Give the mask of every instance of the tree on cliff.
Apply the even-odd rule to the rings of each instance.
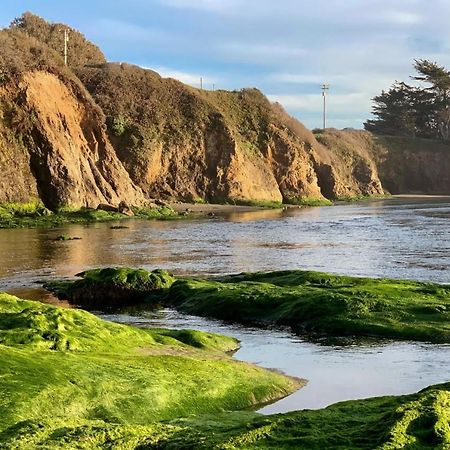
[[[450,130],[450,71],[427,60],[416,60],[414,66],[419,75],[411,78],[415,80],[422,81],[430,85],[424,90],[432,95],[434,107],[434,111],[432,111],[435,127],[440,137],[446,140],[449,140]]]
[[[364,125],[366,129],[378,134],[403,135],[449,140],[450,136],[450,72],[436,63],[425,60],[416,60],[414,66],[418,74],[410,78],[416,81],[420,81],[430,85],[425,87],[419,86],[411,86],[403,82],[395,82],[390,89],[373,98],[374,105],[371,111],[376,119],[369,119]]]
[[[374,120],[369,119],[365,124],[366,129],[375,133],[384,134],[390,134],[415,135],[415,118],[411,107],[412,95],[412,88],[404,83],[400,82],[396,82],[388,91],[384,91],[379,95],[373,98],[374,105],[372,109],[373,114],[378,118]]]

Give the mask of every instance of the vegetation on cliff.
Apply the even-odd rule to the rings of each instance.
[[[69,35],[68,45],[68,65],[72,67],[106,63],[105,57],[99,48],[94,44],[86,39],[79,31],[61,23],[50,23],[40,17],[29,12],[26,12],[12,21],[10,29],[14,30],[18,30],[30,36],[43,43],[60,55],[64,46],[64,30],[68,31]]]
[[[35,430],[42,427],[38,424],[41,420],[52,426],[84,422],[93,424],[100,438],[105,435],[99,424],[119,424],[136,426],[196,414],[241,409],[286,395],[299,387],[299,382],[282,375],[232,360],[226,353],[237,349],[239,344],[235,339],[202,332],[185,330],[140,329],[106,322],[84,311],[59,308],[0,294],[0,442],[16,439],[22,428],[36,424]],[[33,448],[28,445],[17,448]]]

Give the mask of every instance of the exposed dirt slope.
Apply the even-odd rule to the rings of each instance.
[[[105,130],[103,113],[94,103],[79,81],[64,68],[60,68],[52,53],[36,41],[18,32],[1,31],[0,43],[7,52],[16,47],[16,60],[0,60],[0,70],[3,75],[0,87],[0,151],[0,165],[4,169],[0,191],[0,201],[24,201],[39,196],[47,207],[54,209],[62,205],[85,206],[97,206],[100,202],[117,204],[122,200],[138,205],[144,201],[141,191],[135,187],[108,140]],[[32,56],[36,54],[42,56],[41,60]]]

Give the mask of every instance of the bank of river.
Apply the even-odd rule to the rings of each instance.
[[[126,229],[111,229],[111,223],[86,226],[74,225],[51,230],[40,229],[4,230],[0,231],[0,289],[28,297],[40,298],[42,292],[34,289],[36,280],[69,276],[91,267],[118,265],[149,268],[163,267],[177,274],[220,274],[233,272],[298,268],[359,275],[426,280],[447,283],[450,270],[450,204],[448,199],[383,199],[342,206],[282,211],[267,211],[233,214],[208,221],[176,222],[129,221]],[[114,316],[109,319],[145,326],[201,329],[235,336],[243,342],[237,358],[280,370],[309,380],[308,386],[297,393],[262,410],[268,413],[305,408],[318,408],[340,400],[380,395],[409,393],[431,384],[450,380],[450,346],[391,342],[331,344],[313,344],[282,330],[264,330],[225,325],[219,322],[181,315],[172,311],[162,311],[156,314],[147,313],[142,316]],[[81,240],[62,242],[53,240],[59,234],[78,236]]]

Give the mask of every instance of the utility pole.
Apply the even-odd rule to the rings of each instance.
[[[203,79],[204,78],[200,77],[200,89],[203,90]]]
[[[212,90],[215,91],[215,85],[213,82],[212,86]]]
[[[323,103],[323,130],[327,129],[326,128],[326,100],[327,92],[329,89],[329,85],[327,84],[323,84],[321,88],[322,89]]]
[[[69,31],[66,27],[66,29],[64,29],[64,63],[67,67],[68,57],[68,47],[69,35]]]

